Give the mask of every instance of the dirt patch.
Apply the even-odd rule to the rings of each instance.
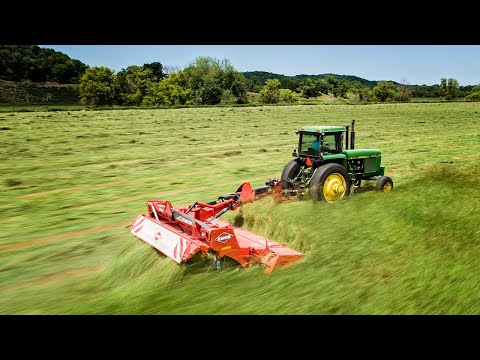
[[[475,154],[471,155],[458,157],[453,158],[456,160],[463,160],[471,158],[479,157],[480,155],[480,154]]]
[[[27,247],[34,246],[54,241],[61,240],[69,239],[78,236],[86,234],[98,232],[109,229],[117,228],[128,225],[128,222],[124,221],[121,222],[97,226],[91,228],[80,230],[63,233],[39,238],[28,241],[17,243],[2,245],[0,245],[0,251],[15,250]]]

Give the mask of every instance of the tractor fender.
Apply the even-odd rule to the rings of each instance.
[[[343,166],[343,159],[339,158],[337,159],[332,159],[326,160],[317,168],[319,168],[327,164],[328,164],[332,163],[337,164],[341,166]]]

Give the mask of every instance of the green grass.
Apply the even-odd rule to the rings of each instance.
[[[0,313],[9,314],[405,314],[480,314],[480,209],[478,185],[480,181],[480,106],[472,103],[427,103],[423,104],[330,105],[83,111],[0,112],[0,293]],[[295,129],[304,125],[345,124],[356,119],[357,147],[381,148],[386,172],[395,182],[395,190],[386,194],[365,190],[335,204],[295,201],[275,204],[268,198],[246,206],[241,211],[226,213],[224,219],[234,222],[242,215],[245,228],[304,252],[304,261],[266,276],[260,269],[240,269],[229,267],[219,272],[206,270],[201,263],[179,266],[130,234],[126,226],[137,214],[145,211],[145,200],[155,198],[168,200],[177,206],[197,201],[208,201],[235,190],[242,182],[249,180],[255,188],[271,177],[278,177],[296,145]]]

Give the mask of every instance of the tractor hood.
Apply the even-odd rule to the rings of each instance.
[[[349,150],[344,150],[342,153],[346,155],[348,159],[349,158],[368,157],[380,156],[381,155],[381,151],[376,149],[351,149]]]

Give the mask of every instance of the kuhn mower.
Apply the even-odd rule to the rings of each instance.
[[[354,149],[355,136],[354,122],[352,120],[349,147],[349,126],[305,126],[296,132],[299,136],[298,150],[293,151],[294,159],[285,166],[281,179],[271,179],[263,186],[253,189],[247,181],[234,192],[207,203],[199,202],[186,206],[173,207],[170,202],[161,200],[147,200],[147,213],[137,216],[131,225],[131,233],[152,246],[179,264],[190,259],[199,252],[203,258],[212,252],[219,269],[221,259],[225,257],[231,258],[244,267],[262,264],[266,266],[266,271],[270,272],[274,269],[300,260],[304,255],[288,247],[220,220],[220,216],[230,210],[235,210],[241,205],[269,195],[279,200],[289,200],[309,194],[315,199],[333,202],[349,195],[352,183],[359,187],[362,180],[377,180],[377,190],[388,191],[393,188],[393,180],[384,174],[385,167],[381,166],[381,151],[374,149]],[[345,132],[345,150],[343,147]]]
[[[131,233],[160,251],[179,264],[190,259],[200,251],[203,258],[210,252],[213,252],[218,267],[220,267],[220,259],[226,256],[238,262],[244,267],[261,264],[266,265],[266,271],[270,272],[275,268],[301,259],[304,255],[282,244],[277,243],[218,219],[223,214],[229,210],[235,210],[242,204],[250,202],[267,195],[281,196],[281,182],[273,178],[263,186],[253,190],[248,182],[241,185],[236,192],[220,197],[216,200],[208,203],[198,202],[188,206],[172,207],[171,202],[159,200],[147,200],[147,214],[140,214],[131,225]]]

